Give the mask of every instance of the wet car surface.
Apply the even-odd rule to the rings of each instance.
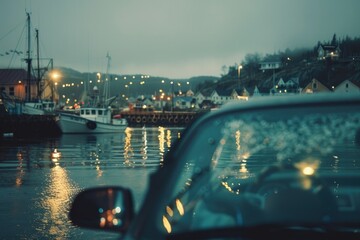
[[[135,213],[131,192],[127,189],[115,186],[103,187],[84,191],[74,200],[70,213],[70,218],[75,225],[104,230],[118,231],[121,238],[129,239],[263,239],[271,235],[271,239],[360,239],[360,95],[315,94],[285,97],[263,97],[245,102],[233,102],[200,118],[185,130],[182,137],[166,156],[164,163],[151,177],[147,193],[139,211]]]

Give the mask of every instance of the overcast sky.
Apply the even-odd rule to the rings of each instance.
[[[26,32],[23,32],[26,19],[26,11],[31,13],[33,35],[35,27],[39,29],[40,39],[40,58],[53,58],[55,67],[68,67],[83,72],[106,72],[107,51],[112,56],[110,73],[123,74],[134,74],[138,73],[173,78],[185,78],[202,75],[220,76],[224,65],[231,66],[242,61],[245,55],[251,53],[265,54],[290,49],[315,46],[318,41],[329,41],[335,32],[338,38],[345,36],[360,37],[360,0],[152,0],[0,0],[0,55],[0,68],[26,67],[21,60],[24,56],[5,55],[11,50],[25,51],[26,43]],[[36,58],[34,35],[32,41],[34,58]]]

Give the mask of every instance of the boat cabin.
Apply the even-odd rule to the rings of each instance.
[[[109,109],[105,108],[81,108],[80,111],[80,116],[89,120],[96,121],[94,122],[110,123],[111,121],[111,112]]]

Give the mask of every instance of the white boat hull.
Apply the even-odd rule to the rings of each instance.
[[[126,119],[114,119],[109,123],[103,123],[96,121],[89,120],[78,115],[65,113],[61,113],[59,119],[58,123],[62,133],[80,133],[84,134],[89,133],[106,133],[123,132],[126,128],[128,124],[127,123]]]

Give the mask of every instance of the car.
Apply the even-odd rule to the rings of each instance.
[[[74,199],[68,216],[74,225],[102,230],[117,231],[123,239],[330,239],[360,239],[360,94],[318,94],[288,96],[274,96],[251,98],[246,102],[232,102],[206,114],[195,121],[184,130],[181,137],[167,154],[164,163],[150,177],[148,189],[139,210],[135,212],[131,190],[125,187],[115,186],[101,187],[83,190]]]

